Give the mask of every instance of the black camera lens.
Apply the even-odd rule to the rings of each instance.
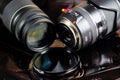
[[[56,80],[56,79],[58,80],[69,79],[71,77],[78,75],[79,72],[80,74],[81,69],[80,71],[81,66],[79,56],[71,53],[64,48],[50,48],[48,51],[40,54],[35,55],[35,57],[33,59],[33,74],[37,79],[41,79],[41,78],[45,79]]]
[[[0,4],[0,9],[2,10],[1,13],[1,17],[4,24],[8,29],[10,31],[17,37],[17,39],[26,44],[27,46],[30,50],[39,52],[39,51],[43,50],[49,46],[54,41],[55,37],[56,34],[54,29],[54,25],[48,16],[38,7],[30,0],[7,0],[9,1],[4,0],[0,1],[4,4]]]
[[[119,11],[120,8],[118,7],[119,5],[119,0],[117,4],[117,1],[117,0],[106,1],[102,0],[91,0],[81,6],[80,4],[71,9],[66,12],[65,12],[59,17],[57,26],[56,27],[58,31],[58,34],[61,39],[67,46],[72,48],[73,49],[78,50],[82,48],[90,45],[94,43],[99,39],[103,39],[104,38],[111,33],[116,31],[119,27],[120,23],[119,16],[120,16]],[[69,34],[73,36],[71,37],[68,38],[69,35],[64,35],[64,32]],[[113,5],[112,6],[112,7],[109,6]],[[62,30],[59,29],[63,28],[62,29]]]

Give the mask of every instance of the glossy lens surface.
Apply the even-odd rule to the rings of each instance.
[[[48,23],[39,23],[35,25],[33,26],[35,27],[33,27],[29,30],[27,38],[29,44],[30,42],[30,44],[33,43],[38,42],[42,39],[43,39],[47,30],[48,25],[46,24]]]
[[[53,49],[50,50],[46,53],[42,55],[38,55],[34,60],[34,66],[38,69],[46,72],[53,73],[57,73],[66,71],[70,69],[73,70],[71,69],[77,65],[79,61],[78,57],[68,52],[63,49],[58,49],[60,48],[56,49],[57,48]]]
[[[52,44],[56,36],[55,30],[52,28],[54,27],[52,23],[44,22],[38,21],[40,22],[36,22],[36,23],[29,26],[29,29],[25,29],[27,30],[25,37],[26,37],[26,43],[29,48],[34,51],[40,52],[46,50],[48,47],[49,46]]]

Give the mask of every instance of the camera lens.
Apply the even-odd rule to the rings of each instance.
[[[108,35],[112,32],[116,30],[117,28],[115,26],[119,27],[119,11],[118,13],[114,12],[120,9],[119,8],[115,6],[120,4],[117,3],[117,1],[107,1],[104,3],[103,3],[104,1],[100,0],[100,2],[97,0],[90,0],[89,2],[81,6],[79,5],[76,6],[70,10],[66,12],[65,12],[59,17],[57,26],[56,26],[58,34],[60,38],[66,45],[72,49],[78,50],[82,48],[90,45],[94,43],[99,39],[101,38],[101,39]],[[111,3],[111,6],[113,2],[115,4],[112,8],[109,6]],[[114,11],[113,9],[114,7]]]
[[[13,0],[9,1],[2,1],[3,5],[4,3],[3,7],[1,3],[1,8],[5,7],[3,8],[5,9],[1,9],[3,10],[1,15],[2,19],[2,20],[4,24],[8,29],[10,31],[16,36],[18,40],[19,40],[25,44],[26,44],[29,49],[33,51],[37,51],[38,52],[45,49],[46,48],[50,45],[51,45],[55,38],[56,32],[55,34],[54,25],[47,15],[40,9],[30,0]]]
[[[50,48],[48,51],[43,54],[39,54],[35,55],[35,57],[33,59],[33,74],[36,78],[40,79],[41,78],[55,80],[57,79],[58,80],[60,79],[61,80],[69,78],[72,76],[73,76],[77,75],[80,71],[80,66],[81,66],[79,57],[76,55],[69,52],[64,48]]]

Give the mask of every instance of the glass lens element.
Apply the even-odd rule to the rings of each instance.
[[[39,77],[43,78],[47,78],[51,80],[58,80],[60,78],[62,80],[65,78],[68,78],[74,75],[77,75],[80,71],[80,60],[78,56],[79,55],[76,55],[74,54],[69,51],[68,51],[64,48],[51,48],[43,54],[40,54],[40,53],[34,56],[33,61],[33,75],[38,77],[41,78]]]
[[[47,26],[48,27],[47,23],[39,23],[35,25],[33,26],[35,27],[33,27],[29,30],[27,38],[29,44],[30,43],[34,43],[39,41],[44,38],[44,34],[47,30]]]

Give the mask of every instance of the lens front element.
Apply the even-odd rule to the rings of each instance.
[[[36,43],[43,39],[45,36],[46,31],[47,33],[47,27],[48,27],[47,23],[39,23],[35,25],[33,26],[35,27],[31,27],[28,32],[27,40],[28,44],[30,44],[31,45]]]

